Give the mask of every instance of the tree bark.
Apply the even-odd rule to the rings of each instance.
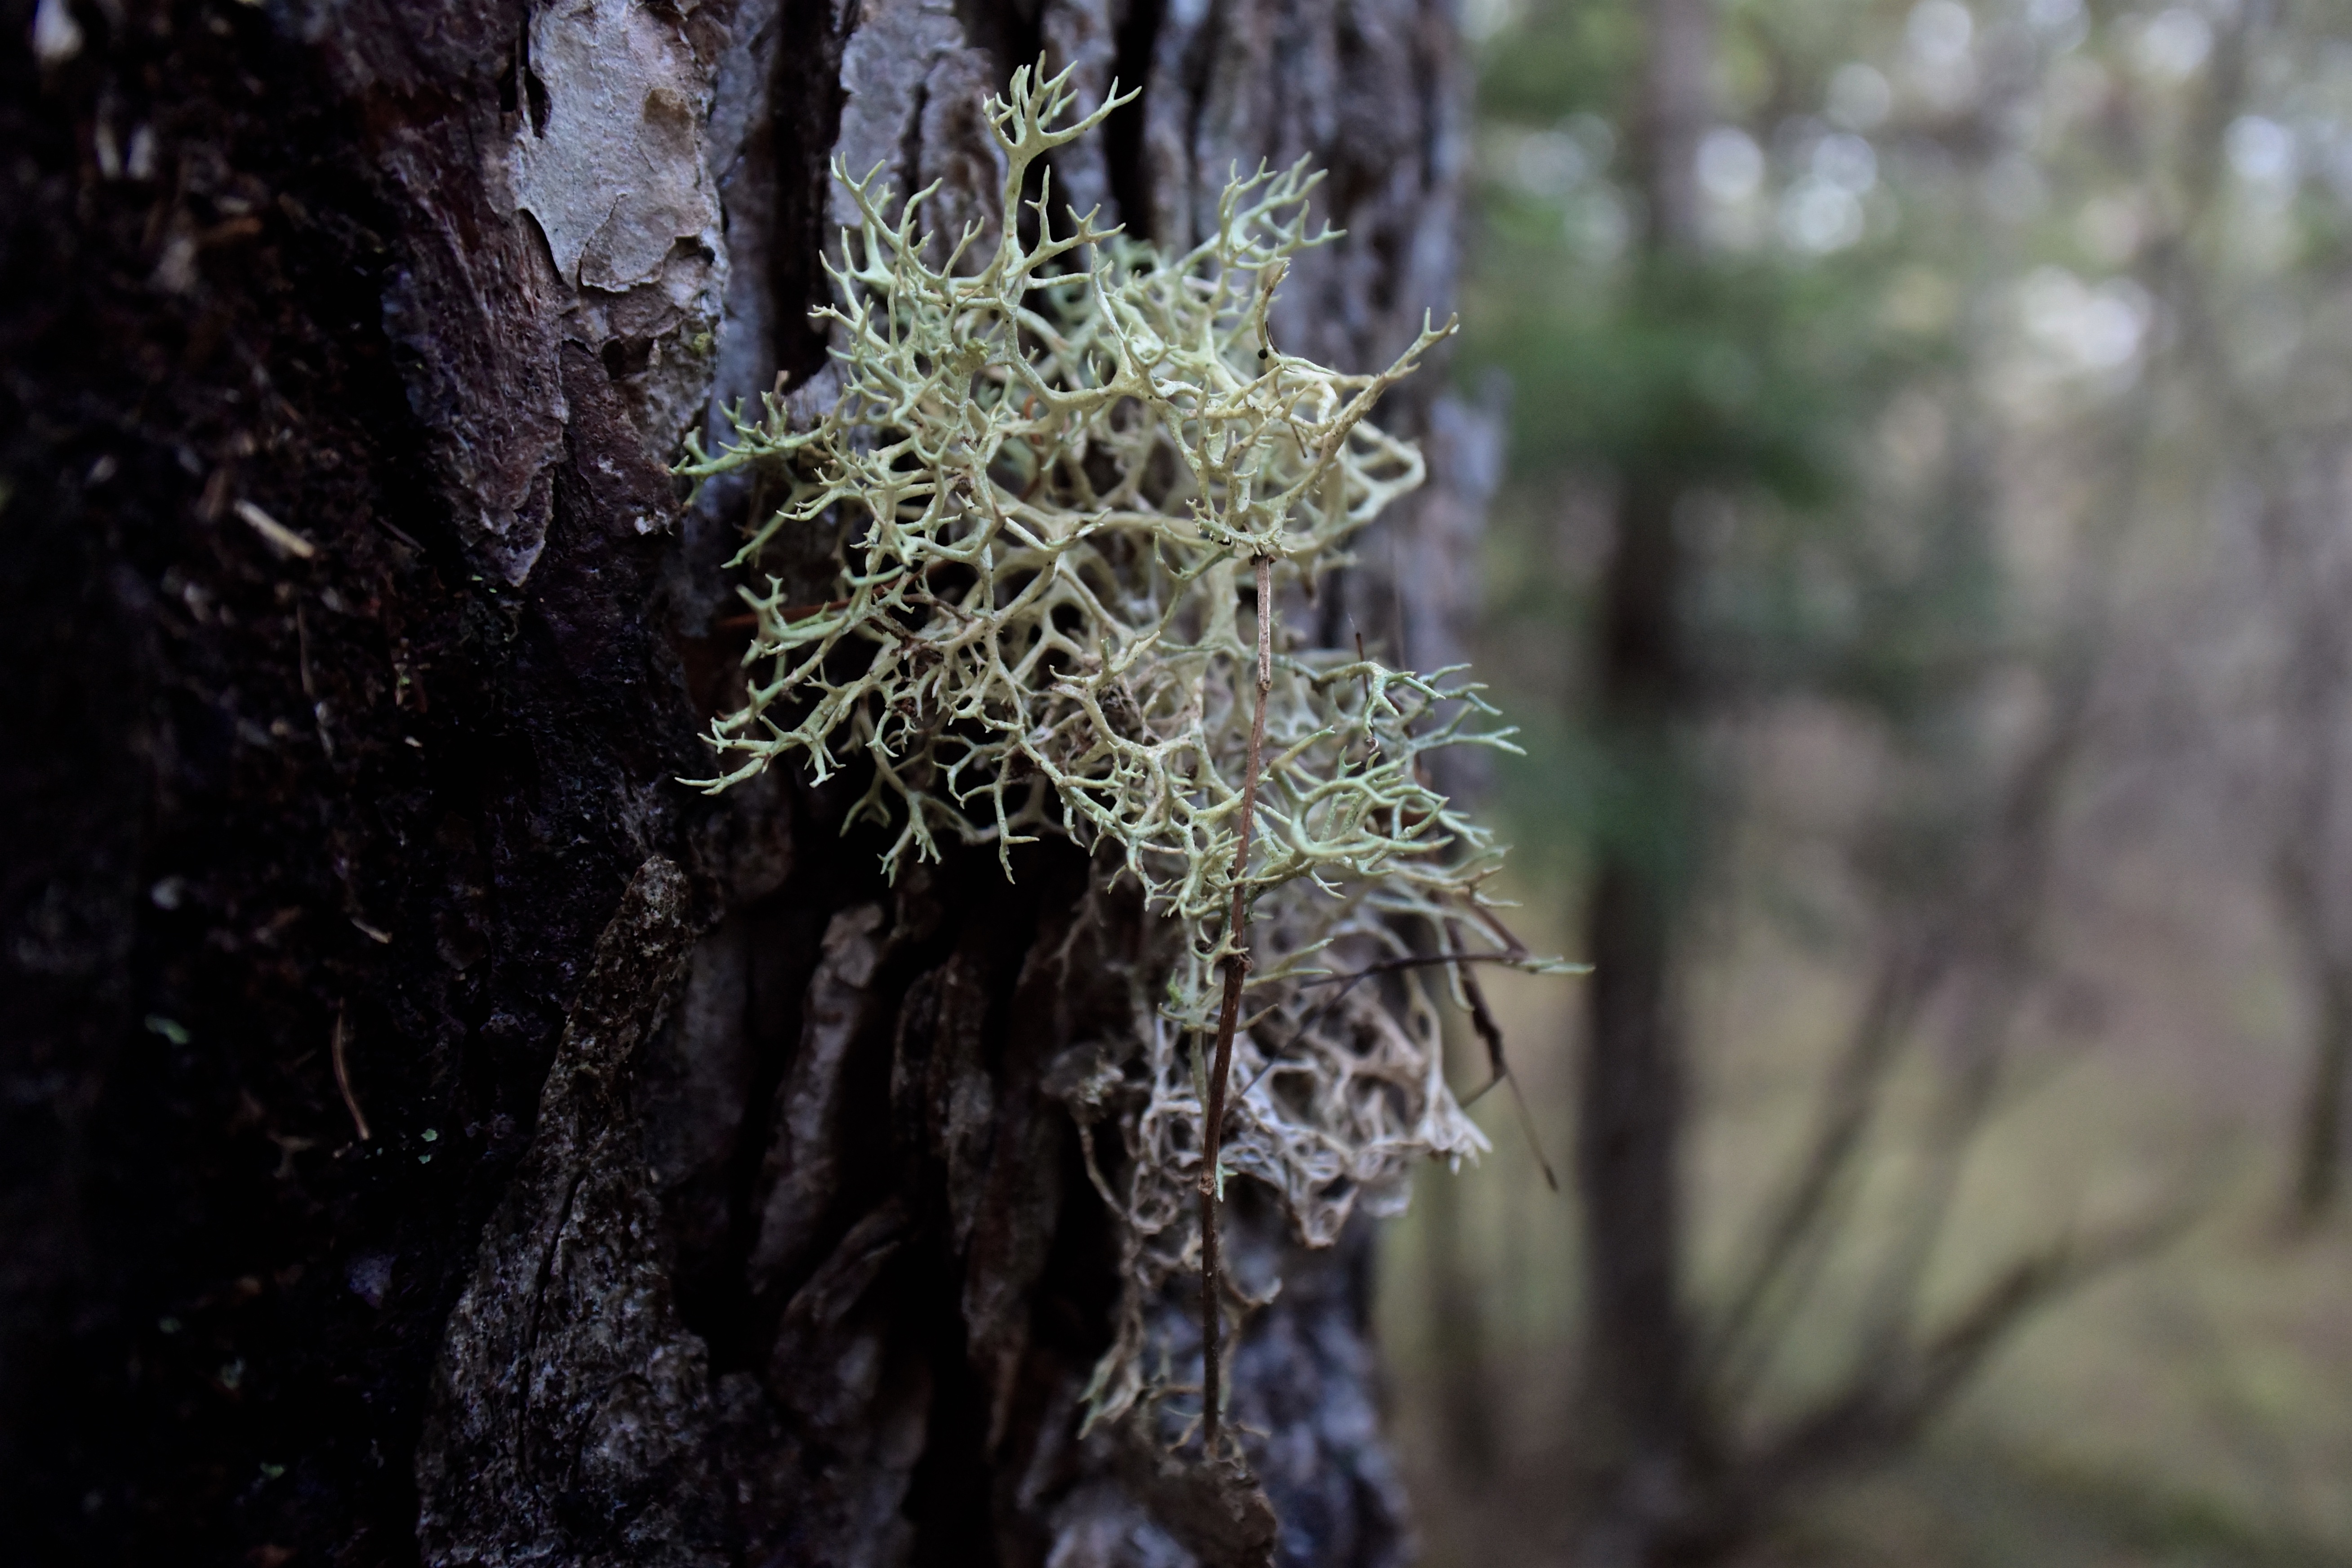
[[[38,1561],[279,1563],[1379,1563],[1404,1554],[1403,1501],[1377,1428],[1365,1236],[1308,1257],[1243,1193],[1227,1219],[1236,1276],[1286,1282],[1234,1347],[1234,1406],[1255,1479],[1177,1463],[1134,1433],[1077,1434],[1086,1376],[1111,1334],[1119,1242],[1081,1158],[1088,1071],[1129,1040],[1155,933],[1068,846],[959,855],[885,886],[872,830],[839,831],[856,779],[812,787],[781,772],[712,802],[675,783],[709,767],[695,737],[741,687],[728,557],[753,495],[718,486],[688,508],[667,465],[716,406],[817,374],[832,156],[970,202],[994,178],[978,100],[1036,56],[1147,93],[1057,167],[1057,189],[1178,248],[1207,221],[1230,165],[1313,158],[1343,240],[1301,261],[1276,321],[1286,348],[1364,371],[1450,305],[1463,129],[1448,10],[1439,0],[1045,0],[295,5],[16,0],[0,91],[0,526],[5,529],[0,892],[9,1024],[0,1108],[0,1472],[16,1535]],[[1317,607],[1325,641],[1444,642],[1481,482],[1435,444],[1430,490],[1373,535]],[[1426,376],[1383,414],[1408,435],[1449,419]]]
[[[2288,1213],[2293,1223],[2308,1228],[2325,1218],[2340,1199],[2347,1088],[2352,1089],[2352,949],[2334,868],[2343,860],[2344,705],[2352,685],[2352,657],[2336,611],[2348,574],[2336,526],[2344,497],[2332,466],[2287,454],[2272,457],[2272,486],[2259,520],[2274,617],[2283,633],[2279,759],[2271,768],[2280,791],[2270,868],[2274,907],[2304,965],[2311,1010],[2308,1068],[2291,1144]]]
[[[2322,1221],[2337,1203],[2342,1184],[2343,1132],[2348,1089],[2352,1089],[2352,965],[2345,960],[2328,880],[2321,871],[2333,850],[2336,813],[2331,795],[2336,739],[2331,704],[2313,696],[2343,689],[2339,662],[2306,647],[2299,649],[2304,668],[2289,672],[2290,697],[2300,699],[2288,767],[2287,798],[2273,866],[2274,892],[2284,924],[2302,952],[2312,1005],[2308,1067],[2291,1146],[2290,1219],[2305,1227]],[[2299,640],[2306,644],[2334,637],[2334,627],[2305,627]]]
[[[1680,1159],[1685,1093],[1675,988],[1675,935],[1685,876],[1687,783],[1676,763],[1687,703],[1678,621],[1681,573],[1673,531],[1674,489],[1646,474],[1626,477],[1612,560],[1604,586],[1601,716],[1624,805],[1596,850],[1587,911],[1587,952],[1592,964],[1578,1112],[1578,1164],[1587,1288],[1585,1362],[1598,1488],[1582,1557],[1594,1566],[1657,1563],[1701,1510],[1689,1331],[1681,1285]]]

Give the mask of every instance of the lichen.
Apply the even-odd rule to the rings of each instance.
[[[752,565],[784,531],[824,531],[838,570],[824,601],[799,605],[777,578],[742,591],[757,619],[747,703],[712,726],[724,771],[698,784],[716,793],[798,753],[820,780],[862,756],[872,778],[849,818],[898,823],[887,870],[954,842],[1010,847],[1054,833],[1108,858],[1183,935],[1163,983],[1107,1067],[1129,1155],[1124,1191],[1103,1190],[1128,1226],[1129,1301],[1091,1396],[1097,1417],[1124,1411],[1147,1391],[1143,1301],[1199,1258],[1187,1201],[1201,1163],[1202,1043],[1214,1030],[1220,970],[1237,952],[1229,920],[1255,668],[1255,617],[1312,593],[1356,533],[1424,478],[1419,452],[1370,421],[1377,401],[1454,328],[1429,323],[1385,371],[1348,375],[1284,352],[1268,332],[1269,308],[1293,256],[1334,236],[1308,232],[1307,204],[1319,178],[1303,166],[1234,177],[1220,199],[1215,234],[1188,254],[1170,258],[1075,213],[1056,228],[1049,172],[1024,200],[1033,169],[1128,100],[1070,121],[1071,89],[1024,68],[985,111],[1005,161],[996,220],[947,241],[924,228],[925,189],[890,212],[887,187],[835,166],[861,218],[829,267],[837,301],[816,314],[831,331],[839,396],[801,429],[774,396],[715,455],[696,441],[681,471],[699,480],[759,464],[785,488],[783,503],[752,527],[736,563]],[[1457,1159],[1484,1146],[1443,1081],[1437,1014],[1415,966],[1475,938],[1483,959],[1528,963],[1487,907],[1498,847],[1429,783],[1428,753],[1453,744],[1507,745],[1475,686],[1276,636],[1254,846],[1238,875],[1255,929],[1222,1170],[1265,1183],[1310,1246],[1330,1243],[1355,1204],[1389,1205],[1415,1159]],[[1244,598],[1253,562],[1274,562],[1273,605]]]

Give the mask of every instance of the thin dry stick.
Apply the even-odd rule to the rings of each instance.
[[[1367,979],[1387,974],[1427,968],[1482,963],[1498,963],[1517,966],[1529,963],[1532,956],[1523,949],[1511,952],[1447,952],[1431,954],[1413,954],[1374,962],[1356,970],[1303,977],[1295,983],[1299,988],[1340,984],[1350,990]],[[1581,972],[1570,965],[1569,973]]]
[[[1507,1084],[1528,1144],[1550,1191],[1560,1192],[1559,1182],[1544,1151],[1536,1121],[1506,1057],[1504,1035],[1469,964],[1482,955],[1464,952],[1458,924],[1449,920],[1444,925],[1450,953],[1459,966],[1455,972],[1469,1008],[1473,1026],[1488,1051],[1490,1081],[1461,1102],[1465,1110],[1498,1082]]]
[[[1510,1089],[1525,1138],[1547,1184],[1555,1194],[1561,1186],[1546,1153],[1532,1112],[1507,1058],[1503,1033],[1470,966],[1483,963],[1518,964],[1528,962],[1528,950],[1512,936],[1510,950],[1496,952],[1464,952],[1458,924],[1449,920],[1444,925],[1448,951],[1433,954],[1415,954],[1377,962],[1354,971],[1312,977],[1297,982],[1301,988],[1338,984],[1343,989],[1326,1006],[1333,1005],[1363,981],[1379,975],[1439,966],[1454,966],[1469,1008],[1473,1026],[1487,1051],[1491,1079],[1459,1101],[1465,1110],[1499,1084]]]
[[[354,1121],[359,1138],[363,1142],[372,1141],[372,1131],[357,1100],[352,1088],[346,1059],[347,1010],[340,1008],[331,1037],[331,1055],[335,1079],[342,1098]]]
[[[1248,903],[1245,879],[1254,835],[1255,798],[1260,776],[1267,704],[1271,685],[1271,651],[1274,608],[1271,556],[1260,555],[1255,562],[1257,610],[1257,678],[1255,712],[1247,752],[1229,917],[1230,952],[1226,960],[1222,1009],[1208,1085],[1199,1192],[1202,1249],[1203,1437],[1205,1452],[1213,1459],[1219,1446],[1222,1396],[1219,1205],[1222,1130],[1234,1044],[1250,960],[1246,946]]]
[[[1495,1084],[1506,1084],[1510,1090],[1510,1102],[1519,1110],[1519,1131],[1527,1140],[1527,1152],[1536,1157],[1536,1168],[1543,1172],[1543,1185],[1559,1193],[1559,1180],[1543,1149],[1543,1134],[1536,1131],[1536,1113],[1527,1106],[1527,1094],[1519,1090],[1519,1076],[1503,1058],[1503,1026],[1494,1019],[1494,1008],[1486,1005],[1486,995],[1467,966],[1467,961],[1478,954],[1458,954],[1465,964],[1461,971],[1463,995],[1470,999],[1470,1026],[1486,1045],[1486,1068],[1492,1076],[1463,1100],[1463,1110],[1470,1110]]]

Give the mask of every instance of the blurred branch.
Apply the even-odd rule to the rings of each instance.
[[[1969,1155],[1994,1102],[2011,1021],[2031,978],[2032,939],[2046,905],[2064,787],[2092,737],[2116,577],[2116,562],[2145,489],[2155,392],[2146,375],[2124,401],[2112,424],[2115,475],[2072,563],[2059,635],[2040,663],[2048,700],[2038,735],[2013,771],[1974,876],[1962,879],[1916,936],[1897,937],[1884,952],[1794,1169],[1707,1348],[1708,1394],[1731,1405],[1743,1402],[1801,1314],[1835,1244],[1849,1174],[1875,1120],[1885,1079],[1935,994],[1964,977],[1973,991],[1954,1040],[1960,1068],[1935,1121],[1927,1160],[1907,1209],[1913,1221],[1876,1266],[1850,1400],[1862,1400],[1875,1371],[1907,1354],[1918,1289],[1941,1239]],[[1951,475],[1969,503],[1979,465],[1961,461]],[[2212,195],[2209,166],[2184,219],[2190,224]],[[2178,273],[2177,247],[2159,247],[2161,271]],[[1984,1331],[1996,1336],[2009,1318],[1994,1316]]]
[[[1838,1206],[1836,1202],[1879,1107],[1883,1083],[1920,1006],[1947,968],[1946,948],[1898,939],[1885,953],[1827,1088],[1812,1135],[1727,1308],[1710,1338],[1705,1379],[1717,1398],[1736,1405],[1760,1373],[1794,1307],[1807,1293],[1826,1247],[1820,1244]],[[1769,1305],[1789,1304],[1763,1319]]]
[[[2283,782],[2270,833],[2268,879],[2274,909],[2305,968],[2312,1006],[2306,1076],[2290,1159],[2288,1209],[2293,1222],[2308,1227],[2332,1209],[2341,1191],[2347,1090],[2352,1088],[2352,946],[2343,912],[2330,898],[2339,810],[2336,787],[2347,701],[2352,701],[2352,655],[2342,618],[2347,586],[2340,532],[2345,500],[2341,461],[2352,436],[2340,420],[2298,433],[2267,412],[2238,372],[2209,270],[2196,266],[2190,240],[2213,201],[2223,132],[2246,101],[2251,47],[2275,21],[2271,3],[2250,5],[2222,34],[2198,137],[2192,138],[2195,200],[2168,256],[2167,300],[2179,324],[2178,353],[2185,380],[2209,406],[2220,450],[2238,456],[2235,469],[2261,496],[2255,517],[2267,592],[2285,644],[2277,685],[2281,721],[2268,773]]]
[[[1942,1326],[1914,1342],[1889,1344],[1776,1437],[1763,1443],[1749,1464],[1746,1484],[1752,1496],[1767,1497],[1812,1478],[1848,1468],[1912,1441],[1925,1423],[1936,1416],[2032,1315],[2122,1266],[2143,1259],[2176,1240],[2203,1210],[2200,1204],[2182,1200],[2080,1242],[2063,1239],[2018,1258],[1994,1277]]]

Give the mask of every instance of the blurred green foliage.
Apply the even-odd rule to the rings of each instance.
[[[1531,6],[1489,41],[1481,75],[1480,213],[1462,373],[1473,385],[1506,379],[1511,460],[1494,538],[1494,667],[1527,722],[1528,760],[1506,770],[1506,792],[1524,841],[1561,850],[1600,836],[1633,842],[1693,831],[1691,787],[1600,735],[1585,698],[1612,495],[1627,482],[1664,480],[1683,493],[1675,516],[1688,580],[1680,619],[1699,712],[1713,715],[1760,699],[1807,691],[1851,705],[1921,743],[1980,669],[2001,626],[2002,579],[1975,497],[1932,479],[1924,496],[1890,497],[1873,473],[1891,407],[1941,409],[1963,361],[1950,286],[1919,263],[1916,229],[1886,223],[1826,254],[1748,226],[1694,253],[1643,247],[1640,195],[1629,172],[1643,40],[1640,7],[1616,3]],[[1733,9],[1722,19],[1724,78],[1777,84],[1752,95],[1759,121],[1801,80],[1818,92],[1826,53],[1861,8],[1829,5]],[[1717,186],[1769,183],[1771,124],[1740,125],[1728,112],[1718,130]]]

